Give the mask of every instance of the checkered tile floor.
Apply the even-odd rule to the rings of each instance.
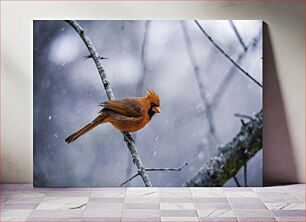
[[[1,184],[1,221],[109,221],[113,222],[118,221],[182,221],[186,222],[203,221],[228,221],[232,222],[237,221],[241,222],[260,221],[268,222],[277,221],[284,222],[305,221],[305,185],[296,185],[260,188],[53,188],[33,188],[31,184]]]

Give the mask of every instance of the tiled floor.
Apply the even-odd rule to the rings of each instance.
[[[285,222],[305,221],[305,185],[296,185],[260,188],[53,188],[33,188],[31,184],[1,184],[1,221],[109,221],[113,222],[118,221],[182,221],[186,222],[203,221],[211,222],[216,221],[265,222]]]

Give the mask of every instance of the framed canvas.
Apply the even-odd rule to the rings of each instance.
[[[34,88],[34,187],[130,186],[198,186],[202,187],[229,186],[262,186],[262,135],[263,123],[262,100],[262,21],[256,20],[64,20],[33,20]]]

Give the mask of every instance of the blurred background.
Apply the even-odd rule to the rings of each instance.
[[[240,119],[235,117],[235,113],[253,115],[262,109],[262,89],[248,78],[219,51],[192,20],[180,21],[110,21],[79,21],[100,55],[109,58],[102,63],[117,98],[145,95],[146,89],[153,89],[160,95],[162,113],[154,116],[151,122],[142,130],[133,134],[143,164],[148,168],[163,167],[178,167],[187,162],[189,166],[178,172],[148,172],[153,186],[180,186],[194,175],[217,151],[218,147],[227,143],[239,132],[241,125]],[[92,59],[84,59],[89,53],[78,34],[64,21],[47,21],[35,20],[34,25],[34,186],[60,187],[73,186],[118,186],[136,172],[122,135],[109,124],[99,126],[71,144],[65,144],[65,138],[94,119],[100,109],[98,103],[108,100],[96,67]],[[216,21],[204,20],[199,22],[212,39],[219,46],[259,82],[262,82],[262,22],[254,20],[232,21],[222,20]],[[249,186],[262,186],[262,151],[259,151],[248,163],[247,177]],[[144,186],[141,178],[137,177],[127,186]],[[243,172],[242,168],[236,176],[243,186]],[[234,180],[230,179],[224,186],[236,186]]]

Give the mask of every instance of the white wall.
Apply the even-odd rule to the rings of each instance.
[[[271,41],[268,61],[266,65],[264,97],[265,123],[264,158],[264,168],[265,182],[269,184],[274,183],[305,182],[305,60],[305,9],[303,1],[244,1],[185,1],[157,1],[113,2],[101,1],[91,2],[69,1],[65,2],[59,1],[1,1],[1,181],[6,182],[32,182],[32,154],[33,150],[32,115],[33,106],[32,97],[32,75],[33,71],[32,62],[32,19],[61,19],[65,18],[92,19],[191,19],[262,19],[268,24],[268,33]]]

